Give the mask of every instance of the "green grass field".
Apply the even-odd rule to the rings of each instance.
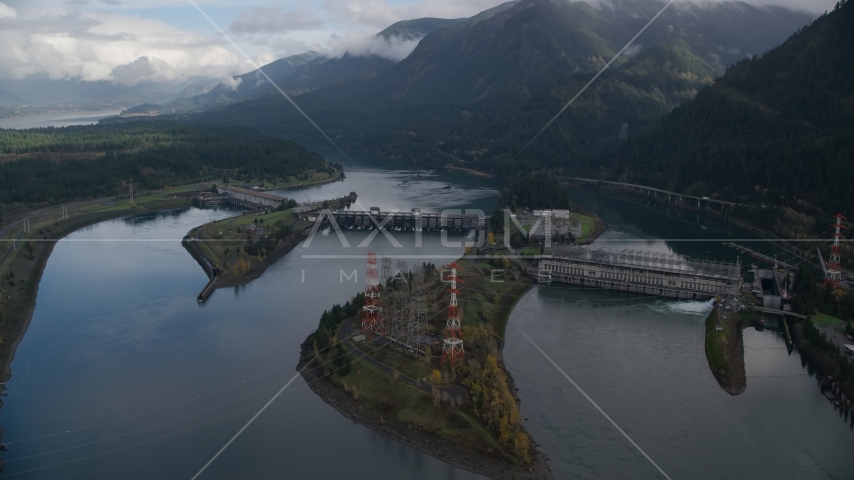
[[[838,318],[828,315],[822,313],[818,313],[811,317],[813,323],[821,325],[830,325],[844,327],[846,324],[846,322]]]
[[[573,219],[580,223],[582,232],[580,237],[576,238],[576,242],[581,243],[586,241],[590,235],[596,222],[595,218],[587,215],[581,214],[574,214]]]

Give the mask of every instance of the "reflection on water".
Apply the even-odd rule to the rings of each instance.
[[[853,421],[832,407],[818,388],[813,370],[796,351],[790,355],[778,331],[746,329],[744,335],[747,390],[735,398],[723,392],[710,372],[704,352],[704,322],[713,305],[709,302],[682,301],[558,284],[537,287],[522,298],[510,318],[504,355],[518,387],[527,426],[550,460],[556,478],[662,478],[659,472],[520,334],[524,331],[673,478],[709,479],[728,478],[848,478],[854,470],[854,459],[849,452],[854,443]],[[738,253],[722,246],[721,238],[748,238],[743,232],[692,214],[664,211],[624,199],[581,190],[570,192],[573,200],[602,217],[611,227],[594,245],[620,249],[626,248],[729,261],[735,260]]]
[[[190,206],[185,208],[179,208],[163,211],[159,211],[142,213],[131,216],[121,218],[120,220],[124,223],[128,225],[138,226],[146,223],[153,222],[160,219],[169,219],[176,220],[183,216],[186,212],[190,210]],[[233,215],[239,211],[221,207],[216,207],[211,210],[216,211],[221,209],[232,212],[229,216]]]
[[[655,204],[651,200],[614,196],[583,189],[570,190],[570,198],[582,207],[593,212],[609,224],[609,228],[592,246],[597,247],[637,249],[661,253],[672,253],[702,259],[735,262],[739,255],[737,251],[723,245],[724,239],[759,239],[720,221],[685,210]],[[750,242],[749,247],[772,255],[778,253],[765,242]],[[741,263],[749,263],[745,257]]]
[[[444,209],[455,208],[471,208],[484,210],[489,215],[497,206],[497,190],[490,182],[475,177],[456,175],[442,171],[381,170],[354,165],[345,167],[347,179],[342,182],[335,182],[299,190],[275,190],[270,193],[301,201],[343,197],[354,190],[358,195],[358,201],[350,207],[355,210],[367,210],[372,207],[378,207],[385,211],[397,208],[406,213],[412,208],[421,208],[423,212],[438,212]]]
[[[189,209],[101,223],[69,237],[88,241],[58,243],[45,271],[32,323],[17,352],[0,417],[8,446],[6,473],[21,478],[114,479],[189,478],[293,376],[301,342],[315,327],[322,311],[362,290],[365,248],[343,249],[336,235],[316,235],[309,248],[298,247],[251,284],[215,292],[207,302],[198,305],[195,297],[207,278],[179,242],[191,227],[234,214],[230,211]],[[797,353],[790,356],[777,332],[744,331],[748,390],[734,398],[721,391],[709,370],[703,348],[704,322],[710,303],[690,302],[568,286],[537,286],[521,299],[509,322],[504,356],[515,379],[527,427],[548,457],[556,478],[661,478],[659,474],[519,333],[528,333],[672,478],[847,478],[854,469],[851,423],[831,407]],[[359,426],[325,405],[300,378],[205,472],[204,478],[325,478],[372,479],[476,477]],[[477,208],[489,212],[496,207],[495,187],[484,181],[440,173],[349,168],[346,181],[280,193],[288,197],[317,199],[359,192],[361,206],[408,209]],[[741,234],[712,223],[701,225],[622,200],[582,191],[573,198],[614,226],[599,240],[619,246],[730,260],[736,253],[721,246],[719,239]],[[394,232],[404,246],[395,248],[379,234],[369,248],[379,254],[460,255],[462,247],[443,247],[438,232],[423,232],[424,249],[414,250],[411,233]],[[358,245],[370,232],[345,229],[349,245]]]
[[[105,222],[75,233],[57,244],[45,270],[33,319],[12,366],[13,374],[0,416],[5,441],[11,442],[4,455],[6,474],[29,478],[110,479],[189,478],[294,375],[300,344],[316,326],[321,313],[335,303],[342,303],[363,288],[366,248],[342,249],[336,235],[316,236],[308,249],[299,246],[249,285],[216,291],[203,305],[194,298],[207,279],[201,269],[179,243],[193,226],[234,215],[234,211],[189,208]],[[300,377],[205,473],[204,478],[423,478],[480,478],[361,427],[323,403]],[[442,247],[439,232],[423,232],[423,248],[415,250],[411,232],[393,232],[403,246],[395,249],[381,234],[368,247],[378,254],[440,255],[456,259],[463,247]],[[472,207],[470,201],[494,209],[494,191],[484,187],[475,194],[460,195],[458,207]],[[363,171],[364,183],[353,186],[350,178],[336,185],[347,190],[370,191],[370,182],[387,183],[381,171]],[[371,232],[345,229],[344,234],[350,245],[359,245]],[[441,259],[408,258],[410,265]],[[460,242],[463,234],[449,234],[449,242]]]
[[[511,316],[504,356],[516,382],[527,427],[549,457],[556,478],[662,478],[659,472],[519,333],[524,331],[673,478],[709,479],[730,478],[847,478],[854,469],[854,458],[849,454],[854,438],[848,421],[822,396],[797,353],[790,355],[777,332],[746,330],[744,340],[748,385],[745,392],[735,398],[723,392],[709,371],[703,348],[704,322],[708,305],[704,302],[669,301],[623,293],[554,285],[537,287],[522,298]]]

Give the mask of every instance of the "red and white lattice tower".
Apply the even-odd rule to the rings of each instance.
[[[830,283],[837,284],[842,278],[841,264],[840,247],[839,241],[842,236],[842,229],[848,229],[841,222],[848,219],[840,214],[831,217],[836,219],[835,223],[830,225],[836,229],[831,235],[833,238],[833,242],[831,246],[831,251],[829,259],[826,265],[825,276],[825,282]]]
[[[368,252],[367,257],[367,265],[364,292],[364,300],[362,310],[362,331],[370,340],[375,335],[384,336],[385,330],[382,310],[380,304],[380,289],[376,258],[374,253]]]
[[[443,365],[447,359],[453,368],[455,361],[464,359],[464,352],[457,301],[457,296],[459,292],[457,288],[457,283],[461,282],[457,276],[457,264],[453,262],[450,266],[451,275],[447,278],[451,285],[450,294],[451,292],[450,302],[448,310],[448,317],[444,337],[443,349],[441,361]]]

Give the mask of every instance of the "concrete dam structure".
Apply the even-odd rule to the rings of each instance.
[[[382,212],[377,208],[371,208],[370,211],[352,211],[338,210],[329,213],[340,227],[374,228],[381,223],[386,229],[419,230],[484,230],[486,226],[486,218],[478,215],[466,214],[421,213],[420,209],[414,209],[410,212]]]
[[[737,294],[741,287],[740,262],[730,263],[691,259],[675,255],[632,250],[589,249],[578,247],[554,247],[540,258],[538,274],[540,281],[565,283],[653,295],[695,300],[711,298],[719,294]]]

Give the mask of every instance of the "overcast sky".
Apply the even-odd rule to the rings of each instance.
[[[186,81],[198,76],[224,78],[251,70],[251,63],[241,56],[187,0],[0,0],[0,71],[0,79],[18,79],[35,74],[46,74],[53,78],[80,78],[86,80],[109,80],[129,84],[143,80],[166,81]],[[349,50],[356,53],[375,52],[394,58],[403,58],[416,43],[385,44],[373,38],[374,33],[399,20],[423,17],[457,18],[471,16],[505,0],[261,0],[196,0],[198,5],[259,64],[310,50],[336,54]],[[773,4],[818,13],[832,8],[837,0],[749,0],[754,4]]]

